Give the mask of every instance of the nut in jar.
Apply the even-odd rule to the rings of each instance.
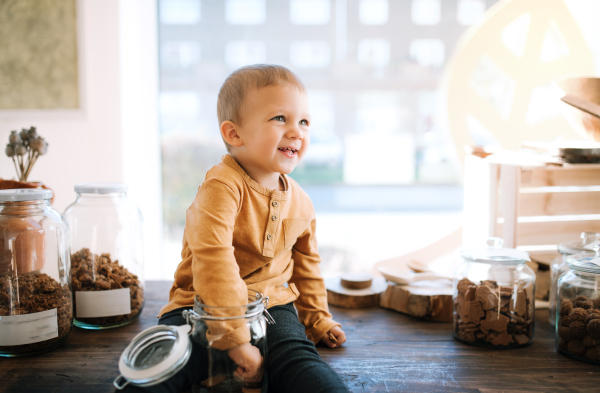
[[[535,274],[525,263],[529,258],[527,254],[513,249],[501,248],[501,239],[493,239],[488,249],[470,250],[462,252],[464,261],[457,270],[454,278],[453,309],[453,334],[456,339],[469,344],[488,347],[509,348],[525,346],[532,342],[534,333]]]

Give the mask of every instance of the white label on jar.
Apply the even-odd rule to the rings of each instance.
[[[0,316],[0,346],[10,346],[28,344],[44,341],[58,337],[57,308],[49,310],[35,313],[11,316]]]
[[[121,289],[96,291],[75,291],[76,309],[76,318],[85,318],[104,317],[131,314],[131,309],[130,288],[125,288]]]

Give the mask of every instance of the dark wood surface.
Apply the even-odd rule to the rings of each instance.
[[[547,311],[537,312],[534,344],[526,348],[509,350],[495,350],[468,346],[454,340],[451,335],[451,324],[445,323],[425,322],[393,311],[378,308],[354,310],[330,307],[334,318],[342,324],[349,340],[341,349],[318,348],[321,355],[341,376],[352,392],[572,392],[595,392],[600,391],[600,366],[574,360],[556,353],[553,331],[547,321]],[[111,382],[118,374],[118,360],[123,350],[136,333],[156,324],[156,315],[168,296],[169,282],[147,282],[146,304],[140,319],[129,326],[101,331],[95,331],[73,328],[67,342],[56,350],[35,356],[16,358],[0,358],[0,392],[39,392],[62,393],[81,392],[88,393],[115,392]]]

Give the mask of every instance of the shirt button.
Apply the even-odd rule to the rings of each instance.
[[[274,215],[270,218],[274,221],[277,220],[277,216],[275,215]]]
[[[272,204],[275,208],[276,207],[278,206],[278,201],[273,201]]]
[[[267,240],[271,240],[272,239],[272,235],[270,234],[267,235]]]

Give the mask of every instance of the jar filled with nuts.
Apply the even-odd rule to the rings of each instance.
[[[19,356],[40,353],[57,347],[66,340],[70,332],[73,318],[70,273],[69,228],[63,217],[49,205],[53,191],[40,189],[12,189],[0,191],[0,356]]]
[[[552,263],[551,268],[551,286],[549,296],[549,321],[551,326],[555,326],[556,321],[557,299],[558,280],[560,276],[569,270],[566,258],[570,255],[578,254],[592,251],[594,246],[600,239],[600,232],[582,232],[579,240],[572,241],[558,244],[558,250],[560,254]]]
[[[127,184],[101,182],[100,183],[81,183],[74,186],[77,197],[74,203],[67,207],[64,214],[71,228],[71,271],[73,286],[74,310],[74,324],[80,328],[97,329],[112,328],[128,324],[135,320],[141,312],[144,304],[144,284],[142,276],[144,267],[142,236],[142,216],[137,206],[127,198]]]
[[[453,334],[456,339],[468,344],[486,347],[501,348],[513,348],[525,346],[533,341],[534,331],[535,272],[525,264],[530,259],[527,253],[513,249],[502,248],[502,239],[491,237],[488,241],[488,248],[462,251],[463,262],[454,273],[453,286]]]
[[[558,279],[558,301],[559,307],[557,311],[556,328],[556,341],[559,352],[580,360],[600,364],[600,247],[596,246],[596,253],[588,253],[572,255],[566,258],[569,270]]]

